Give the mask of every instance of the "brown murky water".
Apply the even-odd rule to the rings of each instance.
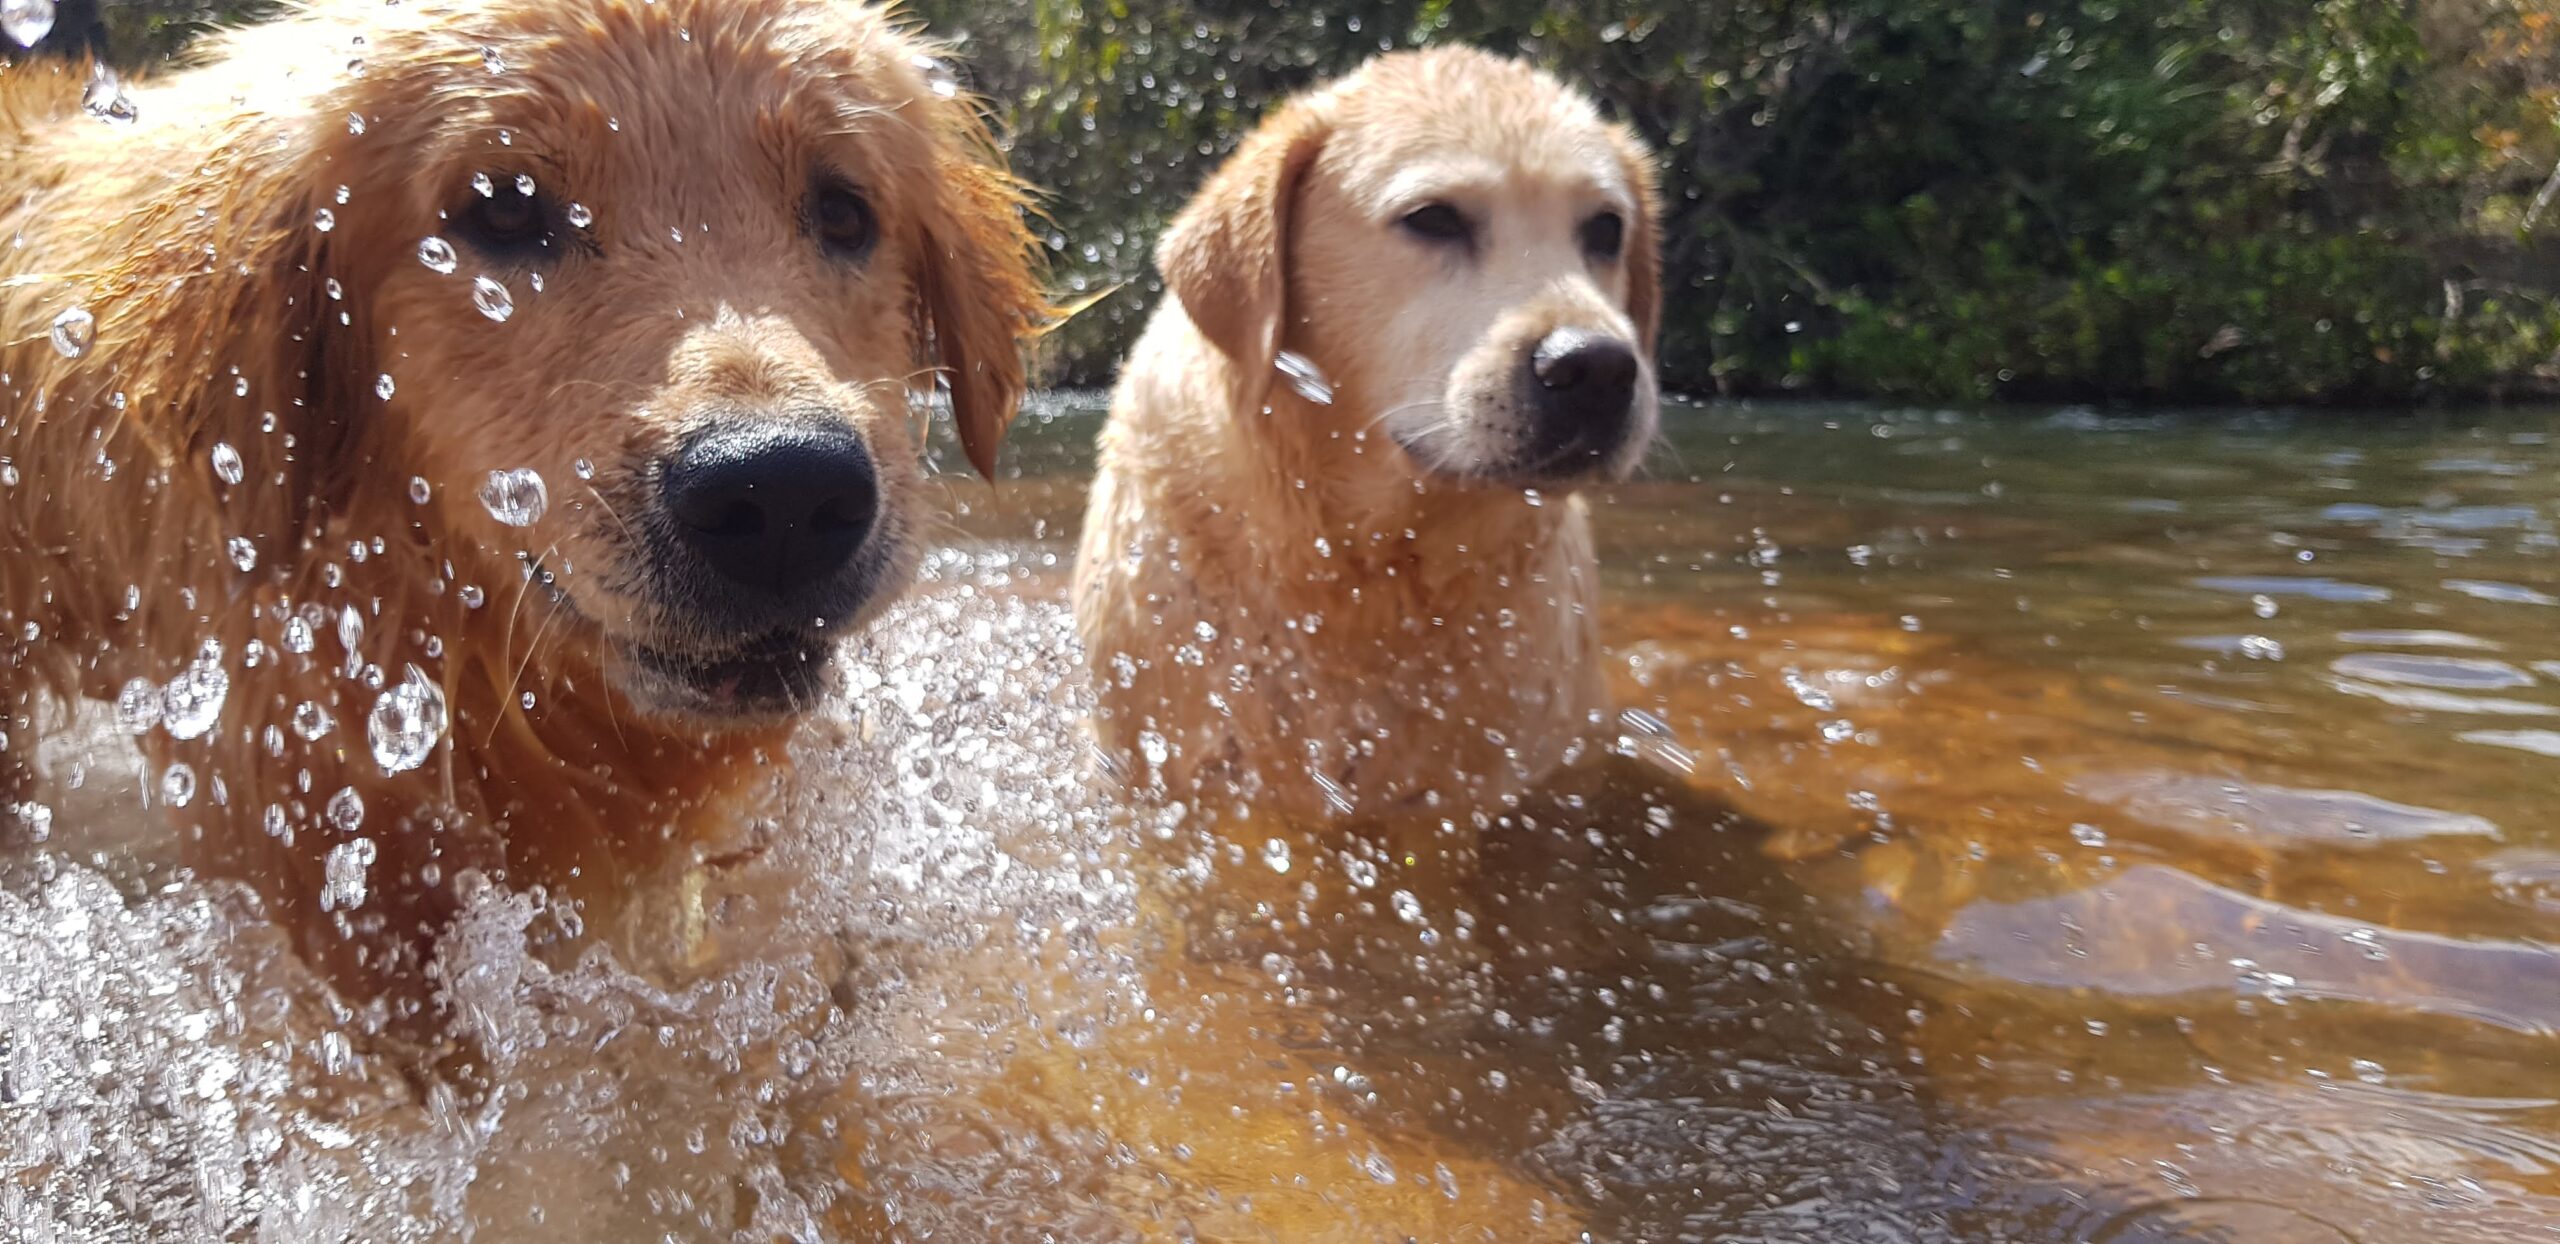
[[[676,916],[582,943],[536,895],[482,895],[443,967],[504,1091],[482,1100],[401,1073],[235,892],[151,865],[152,818],[98,734],[56,737],[53,833],[0,866],[0,1233],[23,1240],[895,1240],[2308,1241],[2560,1240],[2560,673],[2560,421],[1983,414],[1795,406],[1676,409],[1654,472],[1601,504],[1611,655],[1627,736],[1489,830],[1480,860],[1445,860],[1436,823],[1337,829],[1131,811],[1093,781],[1062,590],[1097,412],[1065,398],[1026,421],[1002,492],[954,484],[960,517],[922,592],[849,657],[850,693],[802,748],[804,783],[763,858],[633,897]]]
[[[2560,1240],[2560,542],[2560,423],[2541,415],[2472,420],[1925,412],[1777,405],[1677,410],[1651,478],[1616,490],[1598,510],[1612,598],[1607,634],[1622,703],[1657,718],[1679,750],[1632,728],[1627,751],[1499,843],[1465,900],[1504,949],[1463,1038],[1436,1022],[1380,1036],[1399,1000],[1348,987],[1334,1019],[1378,1057],[1425,1066],[1433,1119],[1581,1194],[1600,1239]],[[1087,419],[1071,405],[1023,453],[1025,477],[971,528],[1061,558],[1070,547]]]

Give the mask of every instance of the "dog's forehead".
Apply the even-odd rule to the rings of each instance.
[[[1448,186],[1543,187],[1569,193],[1592,191],[1624,199],[1631,190],[1608,128],[1588,101],[1548,76],[1483,54],[1460,53],[1383,59],[1317,105],[1333,112],[1331,134],[1322,157],[1360,194],[1386,202]]]
[[[650,165],[650,177],[615,182],[681,197],[688,181],[709,192],[727,180],[850,152],[890,161],[912,158],[924,128],[916,117],[933,95],[934,70],[918,46],[871,5],[800,0],[447,0],[358,42],[368,62],[349,94],[358,107],[412,108],[417,115],[368,118],[392,141],[415,141],[420,162],[431,167],[515,162],[593,177],[636,161]]]

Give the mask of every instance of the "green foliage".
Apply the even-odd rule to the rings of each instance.
[[[1667,200],[1665,377],[1687,391],[1878,394],[1917,399],[2057,398],[2268,401],[2396,401],[2429,394],[2468,396],[2560,385],[2560,311],[2552,297],[2560,250],[2534,233],[2546,217],[2560,227],[2560,6],[2553,0],[1349,0],[1307,6],[1284,0],[913,0],[908,9],[955,48],[973,84],[1003,114],[1018,169],[1045,189],[1060,284],[1085,293],[1125,285],[1052,338],[1055,375],[1087,383],[1108,377],[1155,299],[1152,239],[1193,187],[1272,103],[1384,50],[1457,40],[1527,56],[1582,84],[1662,151]],[[273,12],[274,0],[65,0],[54,47],[94,47],[126,67],[164,58],[205,25]]]
[[[1052,241],[1069,285],[1129,287],[1058,334],[1056,367],[1069,380],[1105,377],[1155,296],[1147,250],[1165,219],[1268,104],[1382,50],[1455,39],[1528,56],[1583,84],[1663,151],[1668,199],[1665,375],[1679,388],[1735,392],[1790,390],[1934,397],[2376,402],[2544,385],[2560,322],[2512,227],[2485,226],[2484,104],[2514,110],[2457,77],[2488,19],[2419,0],[1387,0],[1313,6],[1245,0],[1176,5],[1149,0],[925,0],[914,7],[959,53],[1012,128],[1018,168],[1051,191]]]

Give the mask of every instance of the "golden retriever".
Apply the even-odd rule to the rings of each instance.
[[[1271,114],[1176,218],[1158,253],[1168,292],[1118,383],[1073,586],[1078,625],[1100,683],[1099,731],[1144,784],[1192,798],[1232,786],[1258,807],[1303,815],[1500,804],[1562,761],[1603,703],[1595,631],[1596,554],[1580,486],[1627,475],[1654,436],[1659,407],[1651,356],[1658,316],[1655,174],[1644,146],[1552,76],[1484,52],[1455,48],[1385,56]]]
[[[39,696],[116,699],[203,868],[252,879],[342,984],[419,1017],[434,939],[475,874],[585,902],[591,921],[653,866],[723,850],[758,775],[781,763],[788,726],[824,687],[832,646],[902,588],[916,559],[924,480],[910,393],[943,385],[971,459],[985,470],[1022,391],[1020,345],[1045,313],[1017,185],[1001,168],[977,113],[918,39],[875,5],[803,0],[326,0],[279,23],[223,37],[197,66],[133,87],[44,63],[0,69],[0,541],[0,699],[13,799],[24,799]]]

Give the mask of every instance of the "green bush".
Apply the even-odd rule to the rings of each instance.
[[[913,0],[911,12],[957,46],[970,80],[1003,113],[1018,168],[1044,188],[1060,282],[1074,292],[1122,287],[1052,337],[1052,373],[1070,383],[1106,380],[1157,295],[1149,262],[1153,237],[1201,178],[1276,100],[1387,49],[1458,40],[1527,56],[1584,85],[1662,151],[1667,195],[1665,378],[1687,391],[1870,394],[1916,399],[2043,398],[2277,402],[2388,401],[2551,389],[2560,323],[2551,295],[2560,255],[2532,232],[2560,188],[2560,16],[2552,0],[1411,0],[1198,0]],[[205,24],[273,10],[273,3],[67,0],[55,44],[84,43],[129,66],[163,57]]]
[[[1384,49],[1456,40],[1526,55],[1585,85],[1663,151],[1668,199],[1665,375],[1677,388],[1726,392],[1804,391],[1933,399],[2049,398],[2205,401],[2386,401],[2542,387],[2560,332],[2545,280],[2517,280],[2515,230],[2481,229],[2481,112],[2455,76],[2486,20],[2404,0],[1513,0],[1368,0],[1320,7],[1242,0],[1177,5],[1145,0],[924,0],[914,7],[937,32],[958,37],[977,84],[1006,114],[1021,170],[1048,188],[1061,274],[1077,289],[1129,286],[1057,334],[1054,368],[1073,382],[1105,379],[1156,295],[1147,252],[1164,220],[1267,105]]]

